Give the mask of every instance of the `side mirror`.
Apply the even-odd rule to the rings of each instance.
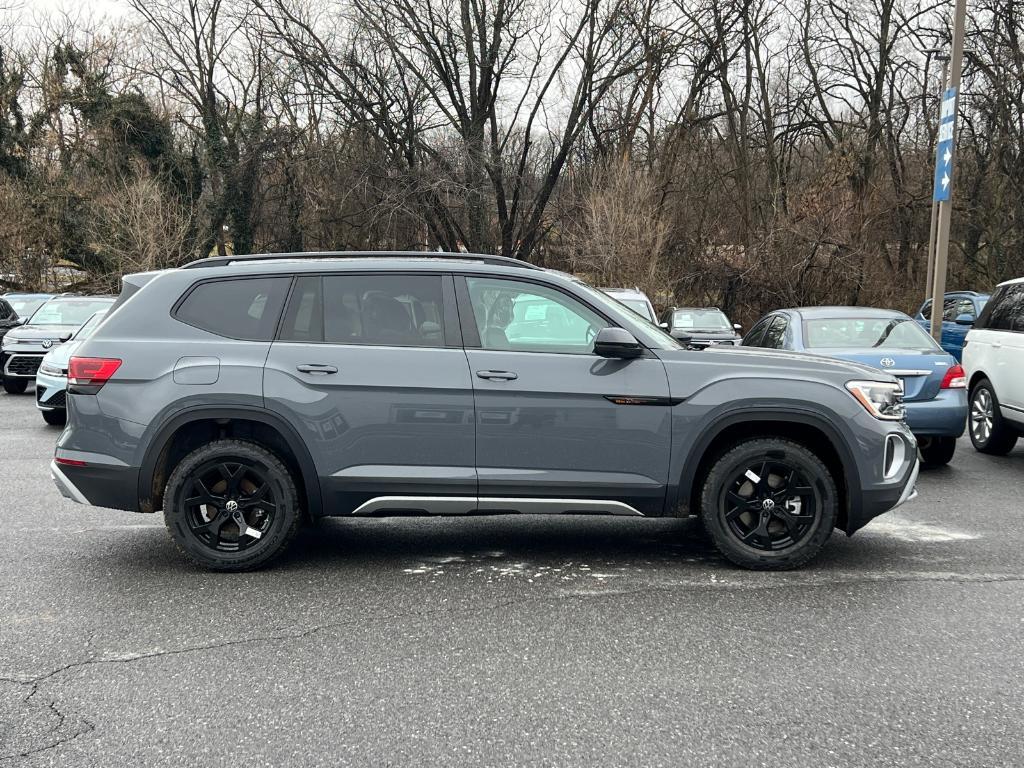
[[[636,338],[626,329],[614,327],[607,327],[600,330],[594,340],[594,353],[599,356],[607,358],[617,358],[622,359],[639,357],[643,352],[643,348]]]
[[[975,317],[969,314],[964,313],[958,316],[955,321],[957,325],[962,325],[969,326],[974,325],[975,321]]]
[[[19,317],[16,321],[16,325],[20,326],[23,325],[27,324],[29,317],[25,316],[27,317]]]
[[[742,325],[737,323],[733,323],[733,329],[739,334],[742,330]]]
[[[59,339],[62,343],[66,342],[70,340],[74,334],[73,332],[67,332],[60,334]]]
[[[658,324],[660,328],[667,331],[670,327],[668,322],[661,322]]]

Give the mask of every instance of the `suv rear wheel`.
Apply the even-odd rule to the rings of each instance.
[[[720,552],[735,565],[758,570],[779,570],[796,568],[810,561],[820,550],[831,534],[838,514],[838,493],[834,479],[825,464],[803,445],[780,438],[759,438],[744,441],[736,445],[717,460],[706,477],[701,494],[701,514],[705,526]]]
[[[1005,455],[1013,449],[1019,436],[1014,428],[1002,417],[999,402],[991,383],[986,379],[980,379],[971,390],[969,416],[969,430],[972,443],[979,452],[995,455]]]
[[[216,571],[244,571],[262,566],[281,553],[295,536],[301,520],[295,481],[285,464],[273,453],[254,443],[237,440],[218,440],[195,450],[182,459],[171,474],[164,495],[165,523],[175,541],[185,554],[202,566]]]

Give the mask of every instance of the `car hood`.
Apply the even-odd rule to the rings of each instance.
[[[688,336],[695,339],[733,339],[738,338],[738,334],[734,330],[726,329],[677,329],[671,334],[675,336]]]
[[[843,386],[847,381],[858,379],[896,382],[895,378],[876,368],[853,361],[840,360],[814,354],[751,347],[713,346],[701,351],[679,350],[658,351],[658,356],[668,364],[678,362],[686,365],[703,364],[721,367],[723,376],[751,375],[789,379],[798,378],[816,378]]]
[[[14,328],[8,332],[6,338],[11,339],[16,339],[22,341],[41,341],[47,339],[54,341],[59,341],[61,336],[73,333],[75,329],[73,326],[59,325],[26,325]]]

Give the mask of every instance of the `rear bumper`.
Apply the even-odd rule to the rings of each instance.
[[[138,488],[138,468],[121,465],[87,463],[83,466],[60,464],[55,459],[50,466],[51,476],[56,486],[63,496],[74,502],[93,506],[132,511],[139,511]]]
[[[912,432],[917,436],[938,437],[960,437],[965,431],[968,411],[967,394],[966,389],[949,389],[941,391],[935,399],[923,401],[911,401],[906,403],[906,421]]]

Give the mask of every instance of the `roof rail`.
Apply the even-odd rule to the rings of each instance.
[[[503,256],[479,254],[426,251],[328,251],[326,252],[303,252],[248,254],[209,257],[182,265],[186,269],[225,266],[242,262],[248,262],[309,259],[314,260],[339,259],[385,259],[389,258],[406,259],[463,260],[489,264],[539,270],[543,268],[522,260]]]

